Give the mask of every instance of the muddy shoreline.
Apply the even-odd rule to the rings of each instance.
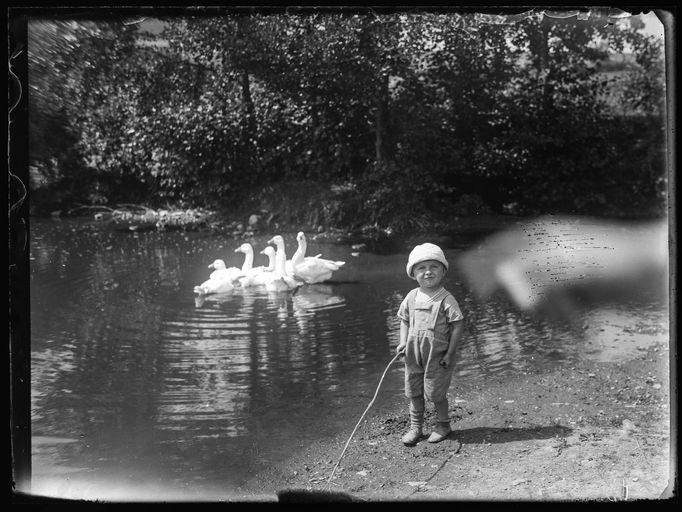
[[[652,328],[653,338],[622,360],[607,362],[592,361],[533,372],[517,372],[477,380],[457,379],[449,390],[452,435],[440,444],[430,444],[423,440],[415,447],[404,447],[399,441],[408,424],[406,400],[395,390],[383,392],[356,432],[329,486],[327,481],[357,420],[372,396],[357,396],[358,416],[344,420],[348,427],[302,448],[295,456],[273,467],[260,468],[237,499],[294,502],[335,500],[376,501],[434,500],[447,501],[625,501],[673,499],[672,491],[677,469],[675,436],[671,447],[671,409],[674,418],[677,410],[671,400],[670,356],[667,330]],[[425,435],[434,423],[433,410],[427,407]],[[326,422],[343,422],[332,411]]]

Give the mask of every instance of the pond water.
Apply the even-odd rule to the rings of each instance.
[[[373,394],[381,374],[393,356],[399,329],[395,314],[403,297],[415,284],[404,274],[407,250],[392,254],[354,253],[352,246],[309,241],[309,253],[347,262],[328,282],[278,294],[252,288],[199,300],[191,289],[206,279],[215,257],[240,267],[243,255],[233,251],[242,241],[209,233],[115,232],[92,220],[35,220],[31,222],[30,248],[32,494],[85,499],[122,500],[224,499],[239,494],[242,485],[262,467],[279,463],[319,436],[349,434]],[[447,276],[446,287],[454,294],[471,322],[458,353],[454,380],[472,381],[496,374],[575,364],[584,357],[607,359],[636,348],[637,341],[606,339],[604,329],[585,327],[601,318],[626,318],[625,327],[667,318],[667,308],[658,303],[610,305],[570,324],[553,323],[516,311],[502,295],[478,303],[454,268]],[[393,364],[381,389],[384,396],[402,396],[402,367]],[[455,240],[445,252],[449,260],[472,243],[469,239]],[[259,253],[270,236],[255,238],[256,265],[267,263]],[[284,235],[290,257],[294,253],[294,233]]]

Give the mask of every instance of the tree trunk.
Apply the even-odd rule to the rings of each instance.
[[[537,66],[539,74],[542,78],[543,82],[542,87],[542,103],[544,108],[547,109],[551,107],[552,99],[552,88],[551,81],[553,77],[553,72],[550,63],[548,39],[549,40],[550,27],[551,22],[547,16],[543,16],[538,25],[530,36],[529,41],[531,45],[531,50],[537,57]]]
[[[388,110],[389,98],[388,81],[389,79],[388,74],[383,74],[380,78],[379,90],[378,93],[376,115],[376,136],[375,140],[376,162],[378,166],[385,167],[391,157],[389,150],[389,127]]]
[[[256,148],[256,126],[255,109],[251,95],[250,88],[250,77],[247,69],[242,69],[240,74],[242,93],[242,117],[241,150],[243,157],[242,164],[246,170],[251,171],[247,174],[253,178],[259,174],[259,160]]]
[[[253,136],[255,133],[255,109],[250,91],[250,79],[248,71],[242,68],[241,73],[242,103],[243,113],[246,128],[248,136]]]

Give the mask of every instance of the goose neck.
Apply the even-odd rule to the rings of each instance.
[[[278,246],[276,251],[275,258],[275,271],[282,275],[282,276],[286,276],[286,253],[284,247]]]
[[[253,253],[250,251],[245,251],[244,254],[245,254],[245,258],[244,262],[242,266],[242,272],[247,272],[251,270],[253,265]]]
[[[298,242],[298,246],[296,251],[292,257],[292,264],[295,266],[302,262],[305,257],[306,247],[306,243],[304,239],[303,240],[299,239]]]

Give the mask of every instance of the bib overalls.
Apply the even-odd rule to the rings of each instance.
[[[424,395],[427,400],[434,402],[440,402],[446,398],[454,367],[444,368],[439,364],[441,359],[447,351],[449,342],[448,322],[442,320],[438,322],[438,317],[442,310],[443,299],[436,301],[417,302],[412,298],[414,306],[409,308],[409,326],[405,354],[405,395],[410,398]]]

